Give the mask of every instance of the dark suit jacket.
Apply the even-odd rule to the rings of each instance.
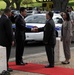
[[[12,24],[9,18],[8,18],[4,15],[2,15],[0,21],[0,45],[5,46],[10,46],[13,40],[13,33],[12,28]]]
[[[25,32],[30,32],[32,30],[30,28],[26,28],[26,25],[24,20],[20,14],[19,17],[18,15],[15,21],[16,25],[16,40],[25,40]]]
[[[56,40],[56,34],[54,21],[51,19],[52,20],[48,20],[43,28],[39,28],[39,31],[44,31],[44,35],[43,39],[44,43],[47,42],[49,44],[54,44],[55,46]]]

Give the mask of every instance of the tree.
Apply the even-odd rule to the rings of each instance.
[[[38,2],[47,2],[52,1],[53,3],[53,10],[56,11],[65,11],[68,3],[70,1],[68,0],[35,0]]]
[[[20,3],[21,5],[22,0],[3,0],[6,4],[6,8],[10,7],[10,6],[14,8],[14,2],[16,5],[16,9],[19,9],[20,7]]]
[[[6,4],[6,8],[13,7],[14,9],[14,0],[3,0]]]
[[[13,0],[11,2],[11,8],[14,9],[16,7],[14,5],[15,1]]]
[[[65,11],[68,3],[70,1],[68,0],[52,0],[53,4],[53,10],[56,11]]]
[[[33,0],[23,0],[22,3],[23,4],[27,5],[28,8],[28,4],[32,4],[33,2]]]
[[[20,3],[21,5],[22,0],[14,0],[14,1],[16,5],[16,9],[19,9],[20,7]]]
[[[10,1],[12,0],[3,0],[6,4],[6,8],[10,7],[11,3]]]

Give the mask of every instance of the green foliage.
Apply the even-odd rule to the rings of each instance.
[[[24,0],[17,0],[18,3],[20,3]]]
[[[24,1],[29,1],[30,4],[30,1],[34,2],[36,2],[28,5],[29,6],[33,6],[33,7],[37,6],[38,7],[42,5],[41,3],[37,3],[36,0],[14,0],[16,1],[22,4],[21,5],[21,6],[25,6],[25,5],[21,3]],[[6,7],[6,3],[3,1],[9,1],[7,0],[2,1],[4,0],[0,0],[0,9],[4,9]],[[74,9],[74,0],[70,0],[68,4],[69,5],[73,7]],[[13,0],[8,0],[11,1]]]
[[[6,3],[2,1],[0,1],[0,9],[5,9],[6,5]]]
[[[72,6],[74,10],[74,0],[70,0],[68,4],[68,6]]]
[[[24,4],[28,4],[33,3],[33,0],[23,0],[22,3]]]

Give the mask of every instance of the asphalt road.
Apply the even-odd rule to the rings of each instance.
[[[24,51],[23,56],[34,54],[41,53],[45,51],[45,48],[43,44],[38,42],[31,42],[33,43],[29,43],[24,46]],[[12,47],[11,51],[11,55],[10,58],[14,58],[15,56],[16,46]]]
[[[33,43],[28,43],[28,44],[24,46],[24,51],[23,56],[36,54],[45,52],[45,48],[43,44],[44,43],[36,42],[31,42]],[[15,56],[16,46],[14,46],[13,48],[12,46],[11,54],[10,58],[14,58]],[[71,47],[74,47],[74,43],[73,44],[72,42]]]

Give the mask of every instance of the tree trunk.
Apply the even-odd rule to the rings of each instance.
[[[10,0],[3,0],[6,4],[6,8],[9,8],[11,4]]]
[[[19,10],[20,6],[20,4],[16,3],[16,9]]]
[[[52,0],[53,4],[53,10],[56,11],[65,11],[68,3],[70,1],[68,0]]]
[[[6,4],[6,8],[9,8],[11,4],[7,3]]]
[[[14,4],[14,2],[16,1],[12,0],[11,5],[11,9],[15,9]]]
[[[64,0],[62,4],[62,11],[65,11],[68,3],[70,1],[68,0]],[[65,2],[64,3],[64,1],[65,1]]]
[[[20,7],[20,3],[21,5],[22,0],[14,0],[16,5],[16,9],[19,9]]]

